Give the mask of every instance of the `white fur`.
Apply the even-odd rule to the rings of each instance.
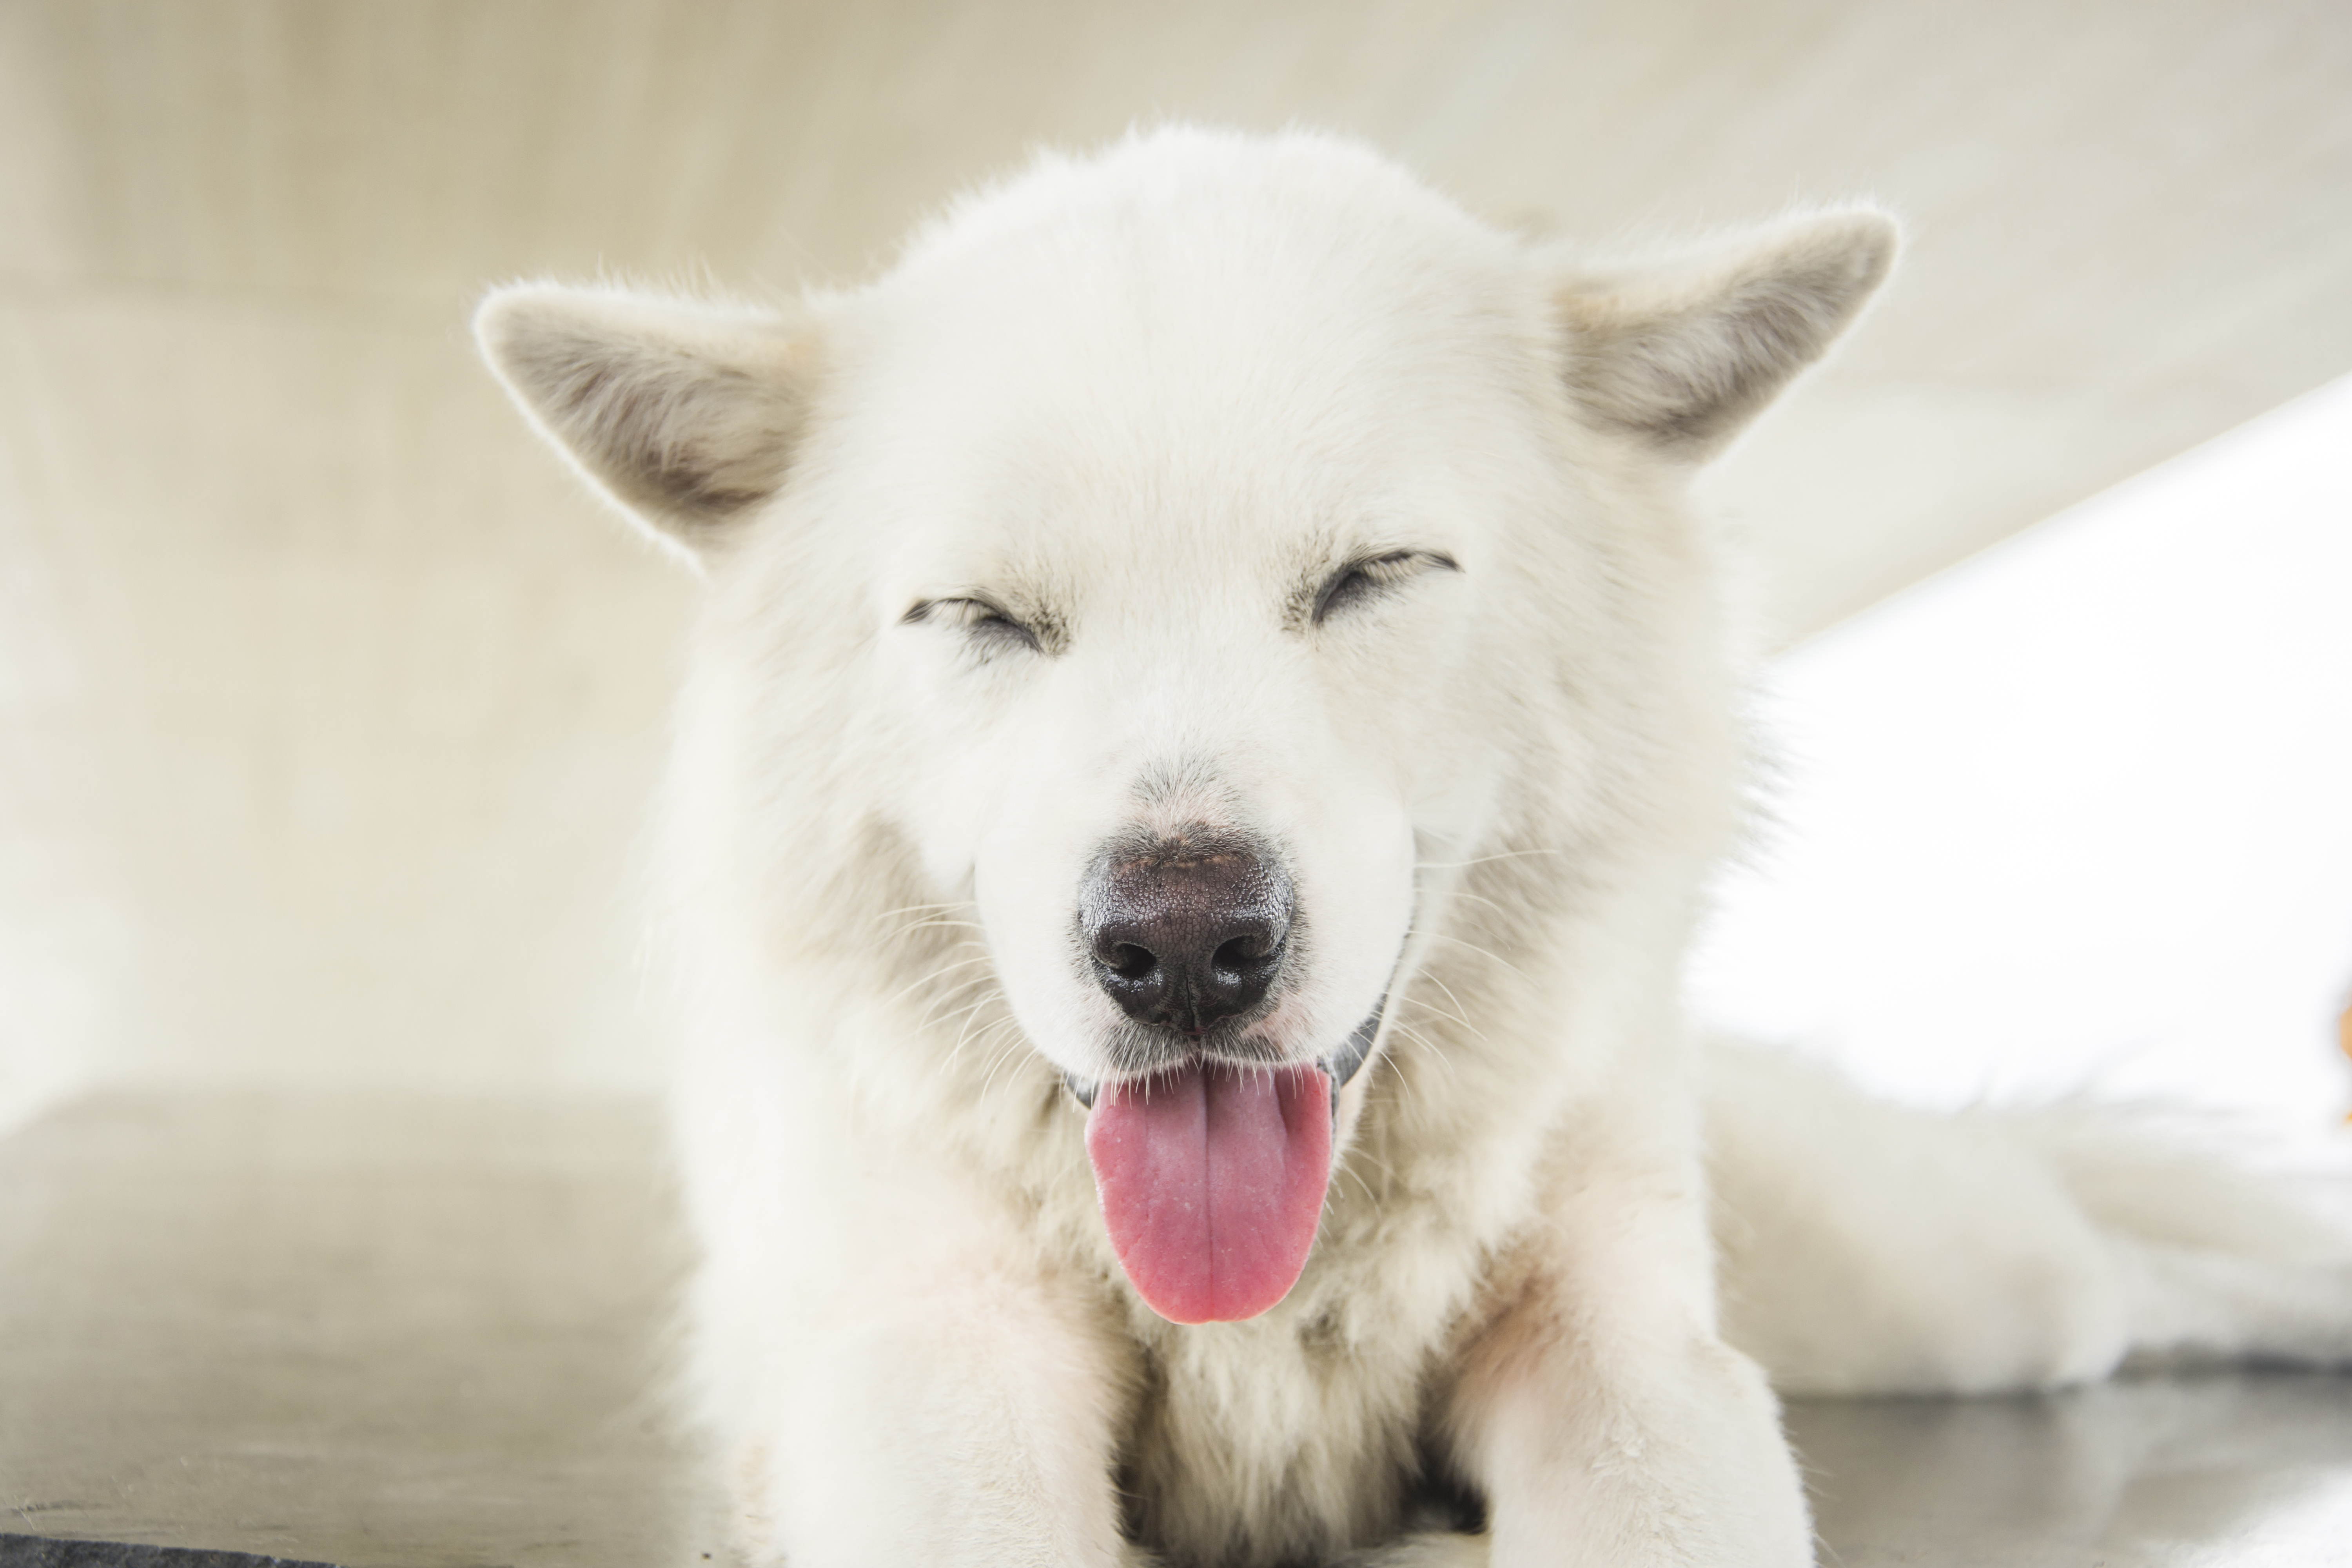
[[[1370,1551],[1388,1563],[1807,1563],[1811,1534],[1762,1365],[1791,1386],[1855,1390],[2037,1386],[2103,1373],[2133,1347],[2343,1355],[2347,1281],[2321,1242],[2248,1187],[2172,1229],[2100,1174],[2163,1161],[2069,1124],[1944,1123],[1874,1106],[1801,1069],[1732,1052],[1717,1062],[1703,1139],[1700,1056],[1677,1014],[1677,970],[1704,872],[1736,831],[1740,751],[1709,536],[1681,501],[1681,481],[1847,324],[1890,265],[1894,226],[1867,208],[1798,217],[1678,258],[1622,266],[1531,248],[1491,230],[1353,144],[1171,131],[1032,171],[957,206],[876,284],[781,315],[533,285],[493,294],[478,321],[486,353],[534,420],[608,493],[698,561],[709,578],[670,798],[668,936],[686,1000],[677,1145],[706,1260],[692,1300],[698,1409],[724,1447],[748,1553],[807,1568],[887,1563],[1290,1563]],[[1335,1180],[1307,1273],[1282,1304],[1252,1321],[1176,1328],[1141,1306],[1110,1253],[1064,1075],[1101,1079],[1116,1012],[1070,956],[1075,889],[1107,835],[1205,821],[1280,847],[1302,921],[1265,1035],[1291,1061],[1325,1055],[1390,991],[1380,1054],[1344,1092]],[[1382,588],[1317,623],[1314,591],[1352,558],[1406,551]],[[1484,1500],[1486,1532],[1450,1536],[1410,1503],[1423,1480]],[[1030,628],[1034,649],[982,624],[978,599]]]

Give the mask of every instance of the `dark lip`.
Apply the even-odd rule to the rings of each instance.
[[[1337,1117],[1339,1094],[1368,1061],[1379,1035],[1388,998],[1384,993],[1369,1016],[1351,1031],[1340,1047],[1310,1063],[1286,1065],[1312,1065],[1321,1068],[1333,1079],[1333,1115]],[[1096,1103],[1103,1082],[1088,1080],[1065,1069],[1060,1075],[1066,1088],[1081,1106],[1091,1111]],[[1261,1061],[1248,1064],[1262,1067],[1276,1065]]]
[[[1384,992],[1367,1017],[1356,1027],[1339,1047],[1324,1058],[1326,1068],[1333,1077],[1335,1092],[1348,1084],[1369,1058],[1378,1037],[1384,1017],[1387,995]]]

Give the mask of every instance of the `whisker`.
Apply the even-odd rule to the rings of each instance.
[[[915,921],[885,934],[891,939],[904,938],[917,931],[929,930],[964,929],[978,931],[987,929],[981,922],[940,918],[927,918]]]
[[[927,931],[949,932],[960,931],[984,934],[985,927],[976,922],[927,916],[879,934],[882,941],[893,942],[907,942]],[[953,945],[985,946],[979,934],[960,936]]]
[[[1391,1026],[1396,1032],[1421,1047],[1423,1053],[1445,1071],[1450,1081],[1456,1078],[1456,1068],[1442,1047],[1423,1034],[1399,1021]]]
[[[1457,899],[1467,900],[1486,904],[1507,915],[1513,915],[1517,913],[1495,899],[1457,888],[1445,889],[1444,896],[1449,900]]]
[[[1393,1168],[1383,1160],[1373,1154],[1362,1144],[1351,1146],[1349,1152],[1351,1162],[1359,1162],[1371,1166],[1380,1172],[1390,1184],[1394,1185],[1397,1180]],[[1377,1199],[1377,1194],[1367,1184],[1367,1192]],[[1359,1173],[1358,1179],[1361,1182],[1362,1176]]]
[[[976,920],[960,920],[948,918],[959,913],[979,914],[978,906],[971,900],[951,902],[912,904],[881,911],[870,917],[870,923],[877,925],[906,916],[917,917],[886,933],[890,940],[903,939],[919,931],[938,927],[967,927],[973,930],[985,930],[984,925]]]
[[[956,900],[948,902],[912,904],[881,911],[872,918],[877,921],[902,914],[927,911],[978,908],[973,900]]]
[[[943,965],[926,973],[905,986],[887,999],[885,1007],[894,1005],[914,990],[937,983],[951,972],[988,962],[987,954],[984,953]]]
[[[982,1022],[980,1016],[989,1007],[1003,1004],[1004,1000],[1002,990],[992,985],[978,1000],[951,1016],[963,1020],[956,1040],[933,1070],[935,1077],[947,1072],[961,1056],[969,1044],[985,1045],[1000,1031],[1017,1027],[1017,1022],[1007,1010],[1001,1016]]]
[[[1433,869],[1462,868],[1507,859],[1543,856],[1563,856],[1566,851],[1548,848],[1532,848],[1521,850],[1506,851],[1472,859],[1452,862],[1416,861],[1416,869]]]
[[[1432,940],[1451,942],[1466,948],[1499,965],[1532,985],[1533,980],[1517,966],[1489,950],[1463,939],[1442,932],[1417,928],[1409,934]]]
[[[1019,1053],[1019,1042],[1017,1038],[1007,1043],[1005,1047],[995,1054],[988,1065],[979,1097],[984,1100],[992,1090],[993,1082],[998,1072],[1007,1061],[1013,1059]]]
[[[1403,1004],[1418,1007],[1437,1017],[1445,1019],[1467,1031],[1481,1043],[1491,1043],[1486,1034],[1471,1022],[1458,998],[1437,976],[1424,973],[1415,978],[1424,980],[1444,993],[1448,1000],[1454,1004],[1454,1011],[1448,1012],[1436,1006],[1423,996],[1409,994],[1401,999]]]
[[[956,1019],[970,1019],[971,1016],[1001,998],[1002,993],[992,985],[982,989],[977,998],[965,1006],[951,1012],[934,1016],[929,1013],[918,1022],[917,1028],[926,1030],[935,1027],[944,1027]],[[970,989],[959,994],[971,994]],[[944,1000],[955,1000],[959,997],[950,997]]]

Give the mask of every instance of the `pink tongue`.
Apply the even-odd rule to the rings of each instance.
[[[1264,1070],[1195,1065],[1146,1080],[1106,1087],[1087,1124],[1087,1142],[1108,1234],[1130,1282],[1154,1311],[1178,1323],[1236,1321],[1255,1316],[1277,1303],[1298,1279],[1316,1234],[1329,1174],[1332,1090],[1328,1075],[1313,1066]]]

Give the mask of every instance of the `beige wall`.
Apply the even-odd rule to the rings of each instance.
[[[18,0],[0,15],[0,1116],[41,1088],[98,1076],[494,1086],[650,1082],[656,1052],[637,1007],[627,847],[660,742],[660,711],[690,595],[532,450],[467,357],[461,318],[482,282],[522,273],[701,275],[761,290],[858,275],[914,216],[1043,139],[1083,144],[1165,112],[1267,126],[1299,118],[1370,134],[1497,218],[1575,234],[1685,228],[1859,191],[1896,201],[1918,226],[1909,269],[1863,339],[1709,483],[1754,538],[1780,635],[1805,632],[2352,364],[2352,15],[2338,4],[1825,0],[1669,5],[581,4]]]

